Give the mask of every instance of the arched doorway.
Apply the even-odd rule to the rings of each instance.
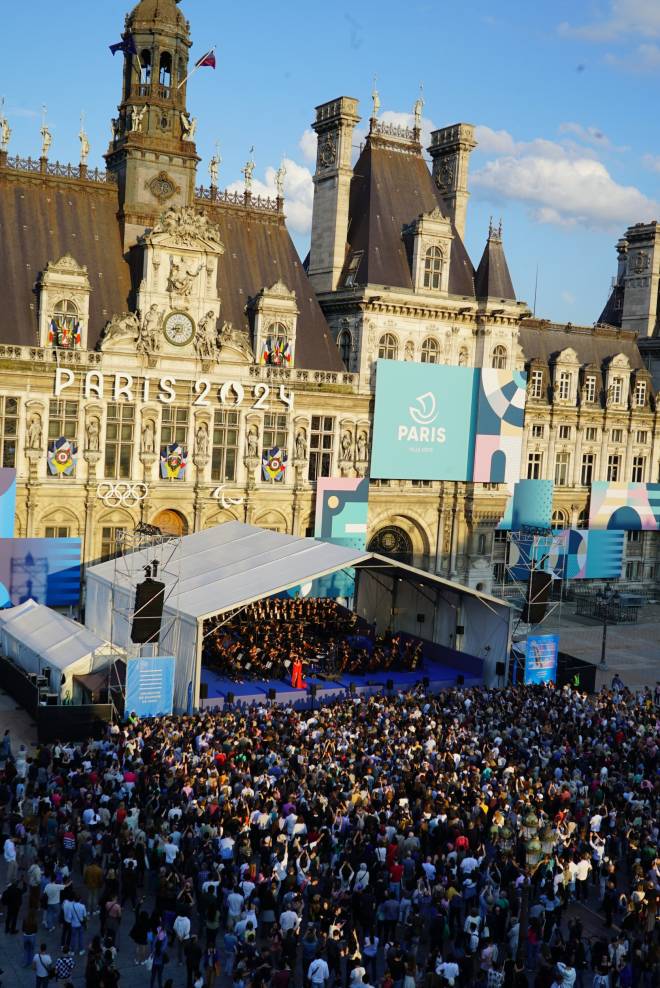
[[[179,537],[186,535],[188,532],[188,524],[184,516],[174,509],[163,509],[152,519],[152,524],[160,529],[163,535],[167,535]]]
[[[410,536],[402,529],[396,526],[388,526],[378,531],[369,542],[367,550],[391,557],[399,561],[411,565],[413,560],[413,545]]]

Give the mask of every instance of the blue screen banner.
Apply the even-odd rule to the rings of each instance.
[[[525,685],[552,683],[556,682],[556,676],[559,640],[559,635],[536,635],[527,637],[524,681]]]
[[[377,381],[371,464],[371,478],[435,480],[468,480],[472,476],[474,437],[478,391],[479,372],[473,368],[403,362],[378,359],[377,364]]]
[[[125,709],[126,715],[132,712],[141,717],[148,717],[171,714],[173,707],[175,661],[174,656],[155,656],[129,659],[127,664]]]

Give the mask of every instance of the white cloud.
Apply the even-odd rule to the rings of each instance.
[[[610,53],[605,54],[604,61],[609,65],[633,73],[640,74],[656,72],[660,69],[660,47],[653,43],[643,43],[621,55]]]
[[[286,172],[284,183],[284,212],[291,230],[300,234],[309,234],[311,227],[313,199],[313,184],[311,170],[289,158],[284,158],[283,162]],[[252,192],[254,196],[276,197],[275,177],[277,169],[273,166],[268,166],[265,171],[264,180],[254,179],[252,185]],[[237,180],[228,185],[228,192],[243,192],[244,186],[243,180]]]
[[[615,146],[607,135],[599,128],[595,126],[585,126],[576,122],[567,122],[560,124],[559,129],[560,134],[566,134],[583,144],[591,145],[603,151],[615,151],[620,152],[628,149],[622,146]]]
[[[504,130],[496,131],[485,125],[477,125],[475,128],[475,138],[478,143],[478,149],[484,153],[507,154],[515,153],[516,144],[511,134]]]
[[[608,0],[604,13],[583,25],[575,25],[565,22],[559,24],[559,31],[563,36],[577,38],[596,43],[617,42],[626,36],[660,37],[660,3],[656,0]]]
[[[538,222],[562,226],[580,225],[597,228],[616,229],[631,223],[650,219],[660,214],[660,205],[646,196],[636,187],[617,184],[601,161],[589,157],[576,155],[572,150],[554,142],[539,140],[525,144],[514,144],[514,152],[489,161],[475,173],[472,180],[475,191],[483,197],[496,201],[517,201],[526,204]]]
[[[315,162],[317,150],[317,136],[310,127],[303,132],[298,145],[302,153],[305,160],[311,162]]]

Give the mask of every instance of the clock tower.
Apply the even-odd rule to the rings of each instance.
[[[106,159],[108,170],[117,176],[119,195],[119,215],[122,226],[124,251],[134,245],[146,227],[152,226],[163,210],[170,206],[180,207],[193,203],[197,157],[194,141],[196,122],[188,113],[186,105],[186,79],[188,72],[190,41],[189,25],[176,0],[141,0],[126,18],[122,39],[125,45],[122,97],[117,117],[112,120],[112,136]]]

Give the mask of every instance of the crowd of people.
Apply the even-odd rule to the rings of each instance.
[[[309,712],[271,705],[129,722],[86,744],[43,745],[29,758],[24,748],[14,752],[8,734],[0,749],[0,828],[4,877],[1,967],[21,963],[33,969],[38,986],[52,978],[88,988],[118,988],[127,957],[143,972],[141,983],[160,988],[295,988],[442,988],[446,985],[524,988],[649,988],[660,983],[657,913],[660,890],[658,740],[660,693],[631,693],[620,682],[592,697],[567,686],[454,689],[431,695],[420,686],[407,693],[347,698]]]
[[[378,635],[375,628],[332,599],[309,597],[265,599],[249,604],[229,620],[221,616],[209,620],[205,629],[204,663],[222,675],[237,681],[256,679],[290,679],[294,663],[301,663],[303,673],[307,675],[318,673],[328,676],[347,674],[355,675],[404,669],[414,671],[421,667],[423,646],[419,639],[390,633]]]

